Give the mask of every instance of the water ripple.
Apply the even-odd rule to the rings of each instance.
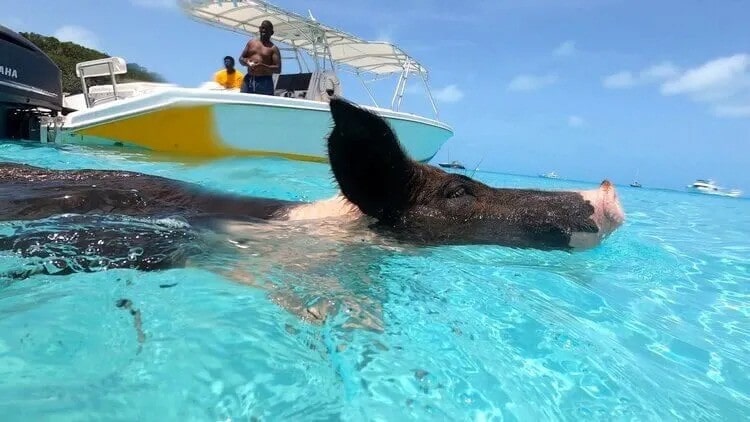
[[[0,287],[0,413],[25,419],[49,419],[352,420],[744,420],[750,412],[750,239],[750,201],[650,190],[620,189],[628,218],[626,224],[599,248],[577,254],[473,246],[414,249],[377,242],[366,236],[353,243],[341,236],[326,240],[305,227],[251,226],[231,238],[189,239],[200,251],[181,268],[150,272],[120,269],[55,276],[39,274]],[[180,164],[153,161],[135,153],[128,156],[71,148],[35,149],[13,144],[0,144],[0,157],[60,168],[121,168],[180,178],[234,192],[298,199],[324,198],[334,191],[326,166],[274,160],[230,160],[214,164]],[[514,186],[587,187],[581,184],[478,172],[477,176],[489,184]],[[65,232],[69,224],[0,225],[0,237]],[[25,265],[28,259],[8,252],[0,257],[2,271]],[[148,243],[122,249],[125,260],[149,255]],[[140,336],[131,313],[116,304],[125,298],[140,313]]]

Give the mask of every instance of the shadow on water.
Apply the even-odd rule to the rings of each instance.
[[[178,219],[151,220],[113,215],[62,215],[44,219],[20,223],[3,223],[4,235],[0,236],[0,250],[10,252],[26,261],[21,267],[7,270],[2,277],[12,279],[24,279],[35,274],[64,275],[124,268],[148,271],[183,266],[188,256],[199,254],[203,251],[198,234],[185,222]]]
[[[224,222],[212,226],[220,231],[192,226],[180,218],[149,219],[110,215],[62,215],[40,220],[20,223],[12,222],[0,224],[0,280],[5,286],[40,275],[62,276],[119,269],[155,271],[189,267],[213,271],[229,281],[265,290],[273,302],[307,322],[320,324],[343,311],[347,316],[342,323],[347,328],[364,328],[382,332],[381,304],[385,299],[384,287],[378,283],[377,269],[381,262],[394,253],[411,255],[428,252],[402,247],[375,236],[359,223],[324,223],[306,224],[253,222]]]

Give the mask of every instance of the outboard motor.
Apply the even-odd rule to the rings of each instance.
[[[40,124],[44,116],[53,117],[63,110],[62,78],[60,69],[44,52],[24,37],[6,27],[0,25],[0,139],[13,139],[40,140]]]

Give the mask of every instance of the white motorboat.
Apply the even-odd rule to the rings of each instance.
[[[539,177],[553,179],[557,179],[560,177],[555,173],[557,172],[551,171],[553,172],[543,173],[545,174],[540,174]]]
[[[698,179],[687,187],[688,191],[698,193],[722,196],[734,197],[738,197],[741,195],[741,191],[737,189],[725,189],[717,185],[716,182],[710,179]]]
[[[428,162],[453,134],[451,127],[438,120],[437,108],[430,92],[427,69],[393,43],[370,42],[260,0],[198,1],[180,0],[180,7],[194,19],[224,29],[255,37],[262,20],[270,20],[274,26],[273,41],[281,48],[284,61],[293,60],[299,65],[299,72],[275,75],[275,96],[259,95],[221,89],[209,83],[197,88],[155,83],[116,83],[115,76],[127,72],[125,59],[113,57],[77,64],[76,71],[84,87],[84,93],[64,98],[64,107],[76,110],[65,115],[42,120],[40,136],[42,142],[89,145],[128,146],[169,154],[206,158],[218,158],[230,156],[274,156],[300,160],[322,162],[327,160],[325,140],[332,124],[327,99],[334,95],[345,97],[339,78],[339,70],[349,70],[359,77],[374,104],[363,106],[383,116],[395,131],[409,155],[417,161]],[[399,111],[409,77],[421,81],[435,116],[431,118]],[[390,108],[379,107],[362,77],[381,78],[388,75],[399,75]],[[85,88],[87,78],[110,76],[112,83]]]
[[[446,168],[461,169],[465,169],[465,166],[460,162],[456,160],[449,162],[443,162],[439,163],[439,166]]]

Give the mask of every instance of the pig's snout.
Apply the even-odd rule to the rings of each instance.
[[[576,248],[588,248],[596,246],[605,238],[613,232],[625,222],[625,214],[619,199],[615,186],[608,180],[604,180],[598,188],[579,192],[583,197],[583,199],[591,204],[594,210],[590,218],[594,221],[598,228],[598,233],[581,233],[577,232],[572,234],[570,246]]]

